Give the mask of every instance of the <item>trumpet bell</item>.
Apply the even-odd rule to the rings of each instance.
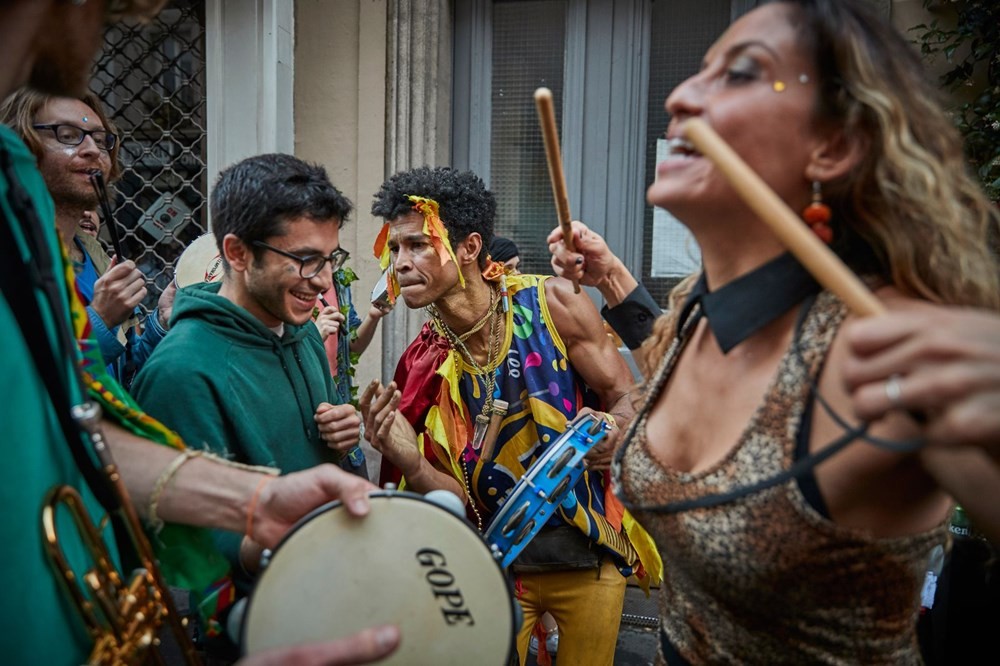
[[[42,518],[45,547],[51,562],[59,575],[61,586],[79,613],[94,644],[86,664],[135,665],[149,663],[163,663],[154,647],[159,646],[158,632],[170,619],[159,587],[147,569],[140,569],[126,586],[99,532],[91,521],[79,492],[71,486],[61,485],[50,490],[43,505]],[[61,505],[68,512],[92,560],[90,568],[78,576],[70,564],[61,544],[56,523],[56,515]]]

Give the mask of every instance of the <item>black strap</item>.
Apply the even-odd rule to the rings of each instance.
[[[913,451],[921,445],[921,440],[894,442],[867,435],[868,425],[865,421],[854,427],[836,413],[820,394],[814,380],[809,378],[813,394],[816,399],[844,431],[842,435],[820,450],[796,460],[791,466],[771,476],[754,483],[738,487],[726,492],[708,494],[687,500],[676,501],[660,505],[638,505],[627,499],[619,484],[615,493],[625,508],[633,512],[641,511],[662,514],[676,513],[695,509],[719,506],[784,483],[808,473],[851,443],[860,439],[885,449],[900,452]],[[616,477],[620,478],[622,461],[628,444],[633,440],[639,423],[648,413],[673,370],[684,346],[692,336],[696,325],[703,314],[699,306],[683,312],[677,327],[678,333],[664,363],[650,383],[646,402],[633,419],[626,434],[613,459],[613,467]],[[793,342],[796,354],[801,358],[801,351],[798,346],[801,330],[807,314],[815,301],[814,295],[805,300],[800,309],[794,329]]]
[[[0,225],[0,266],[6,267],[0,273],[0,289],[20,326],[22,335],[44,384],[75,462],[95,497],[109,514],[118,508],[119,504],[106,479],[100,474],[84,444],[84,434],[71,415],[71,403],[65,380],[51,351],[40,303],[34,294],[37,289],[44,293],[55,325],[58,346],[66,358],[77,358],[76,342],[60,304],[61,277],[42,234],[42,223],[28,194],[24,191],[12,166],[8,152],[0,146],[0,170],[8,185],[8,200],[15,219],[10,221],[1,207],[4,223]],[[13,224],[18,224],[27,242],[30,254],[28,262],[23,259],[13,231]]]

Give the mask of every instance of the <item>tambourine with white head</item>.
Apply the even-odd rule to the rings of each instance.
[[[214,282],[222,279],[223,275],[222,257],[219,252],[214,234],[208,233],[197,238],[188,245],[179,258],[174,273],[174,281],[178,288],[205,282]]]
[[[547,522],[562,502],[577,502],[573,490],[585,471],[584,457],[599,442],[608,436],[611,426],[603,419],[592,413],[587,413],[576,418],[510,491],[502,509],[496,514],[485,534],[485,540],[504,569],[509,566]]]
[[[351,517],[339,502],[330,503],[304,517],[274,550],[258,580],[242,618],[241,644],[248,655],[276,647],[342,638],[374,625],[393,624],[401,628],[401,647],[382,664],[507,664],[521,619],[506,576],[479,535],[467,521],[462,502],[450,492],[438,490],[425,496],[390,490],[371,494],[369,514],[362,518]]]

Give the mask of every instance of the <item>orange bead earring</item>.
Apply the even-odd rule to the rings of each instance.
[[[814,233],[825,243],[830,244],[833,238],[833,233],[829,223],[832,217],[831,208],[822,202],[821,185],[819,181],[813,181],[813,189],[812,202],[803,210],[803,217],[806,222]]]

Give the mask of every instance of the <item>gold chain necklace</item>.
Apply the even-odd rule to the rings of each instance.
[[[500,302],[496,290],[491,290],[491,299],[489,308],[485,316],[469,331],[459,336],[445,323],[438,310],[432,305],[427,308],[435,325],[449,342],[453,349],[457,350],[473,371],[474,375],[483,379],[485,395],[482,411],[476,418],[476,427],[477,431],[482,427],[484,431],[489,422],[489,418],[492,413],[496,381],[494,363],[499,355],[500,339],[500,320],[501,314],[497,306]],[[485,367],[480,366],[464,341],[484,326],[488,318],[490,322],[490,333],[487,348],[487,358]]]
[[[501,315],[499,307],[500,301],[496,290],[491,290],[491,302],[486,314],[468,331],[460,336],[455,333],[444,321],[439,312],[432,304],[426,308],[438,330],[448,341],[451,347],[456,350],[473,370],[474,375],[483,379],[485,396],[483,407],[480,414],[476,416],[474,433],[472,443],[474,449],[478,450],[481,446],[492,415],[496,382],[495,370],[492,366],[498,357],[501,337],[499,324]],[[489,319],[490,324],[490,334],[487,349],[486,367],[480,366],[464,341],[483,328]],[[483,529],[482,518],[476,505],[476,500],[471,491],[471,481],[465,464],[459,461],[463,474],[462,480],[471,507],[476,517],[479,532]]]

